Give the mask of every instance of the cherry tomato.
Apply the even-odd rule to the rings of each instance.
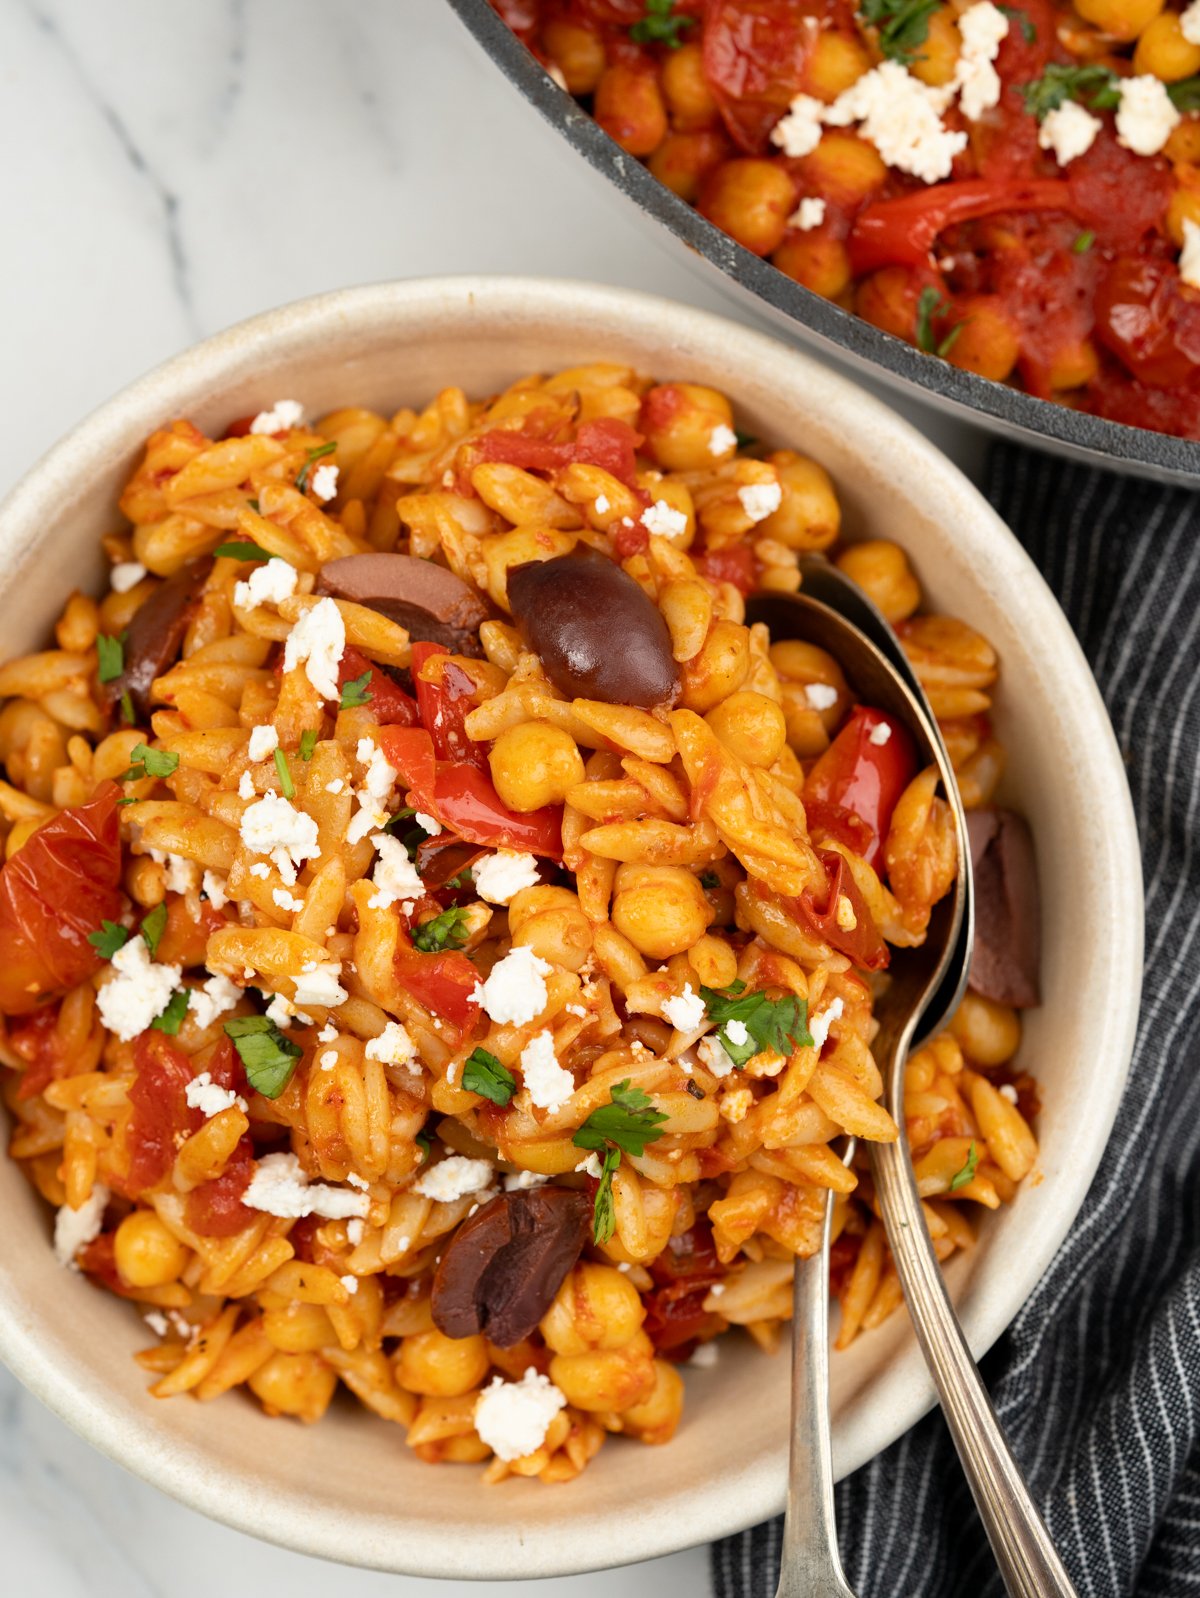
[[[700,573],[714,583],[729,582],[744,596],[749,595],[756,586],[756,562],[752,549],[742,543],[727,548],[703,552],[696,559],[695,563]]]
[[[178,964],[186,969],[204,966],[208,937],[228,924],[225,915],[206,900],[199,901],[199,915],[194,919],[189,910],[187,899],[182,896],[173,896],[167,902],[167,919],[155,956],[158,961],[165,964]]]
[[[885,969],[891,957],[843,856],[839,852],[817,848],[816,852],[829,873],[829,886],[824,901],[819,901],[808,889],[796,899],[784,901],[794,914],[838,952],[843,954],[861,968],[872,971]],[[848,901],[853,917],[853,926],[843,928],[838,919],[839,902],[844,898]]]
[[[123,907],[120,886],[121,856],[117,811],[118,787],[109,782],[87,803],[66,809],[39,828],[0,870],[0,1009],[11,1015],[30,1012],[48,995],[60,993],[89,978],[101,965],[100,957],[86,939],[106,919],[117,920]]]
[[[921,266],[930,264],[931,252],[940,233],[951,226],[1002,212],[1054,210],[1070,212],[1073,208],[1071,185],[1061,180],[977,180],[946,182],[899,197],[878,201],[865,207],[856,218],[847,241],[854,275],[860,276],[887,265]]]
[[[642,1297],[647,1311],[644,1328],[658,1351],[679,1359],[688,1357],[696,1342],[715,1335],[725,1327],[720,1315],[704,1311],[704,1300],[714,1285],[724,1279],[727,1273],[717,1256],[709,1222],[701,1219],[680,1236],[671,1238],[665,1250],[649,1267],[656,1286]]]
[[[352,646],[346,646],[338,670],[338,685],[341,690],[348,682],[360,680],[364,673],[370,673],[367,689],[371,696],[370,705],[372,716],[379,725],[414,726],[419,719],[417,702],[389,677]]]
[[[190,1060],[163,1032],[151,1028],[139,1034],[134,1044],[135,1079],[127,1094],[133,1113],[126,1130],[128,1174],[116,1184],[130,1198],[158,1185],[171,1170],[180,1139],[197,1130],[204,1120],[200,1111],[186,1104],[186,1089],[193,1076]]]
[[[704,72],[725,123],[735,142],[749,154],[771,153],[768,134],[803,86],[805,69],[819,29],[813,24],[829,9],[815,0],[712,0],[705,14],[703,29]]]
[[[808,774],[802,796],[811,831],[830,835],[863,857],[878,872],[883,866],[883,846],[895,805],[917,770],[915,751],[909,734],[898,721],[876,709],[858,705],[848,721]],[[881,727],[890,729],[881,743],[876,741]]]
[[[401,931],[395,958],[395,973],[400,986],[429,1011],[467,1035],[473,1030],[479,1015],[479,1006],[473,995],[480,979],[478,970],[461,950],[423,953],[414,948],[407,934]]]
[[[1181,289],[1177,269],[1166,262],[1128,259],[1115,262],[1099,286],[1096,304],[1096,335],[1143,384],[1166,387],[1184,384],[1196,376],[1200,361],[1200,301]]]
[[[242,1203],[242,1197],[254,1176],[255,1162],[254,1144],[248,1135],[244,1135],[235,1147],[222,1172],[216,1177],[200,1184],[187,1195],[185,1207],[185,1220],[188,1227],[201,1235],[223,1237],[230,1236],[243,1230],[257,1219],[259,1212],[251,1209]]]
[[[442,645],[430,642],[414,642],[412,646],[412,674],[415,687],[420,723],[431,736],[437,760],[469,763],[482,770],[487,769],[487,750],[484,744],[471,738],[465,730],[465,717],[476,708],[475,686],[470,676],[449,657],[449,651]],[[432,668],[426,671],[427,663],[439,657],[447,657],[439,670]]]
[[[512,464],[527,470],[553,471],[577,462],[602,468],[630,488],[636,487],[636,451],[643,437],[621,419],[602,417],[580,424],[574,441],[552,439],[544,434],[544,425],[535,421],[539,413],[535,412],[526,418],[522,429],[493,429],[474,441],[472,448],[480,461]]]
[[[56,1004],[46,1006],[10,1024],[8,1028],[8,1043],[13,1052],[27,1064],[20,1076],[17,1092],[18,1101],[41,1094],[50,1083],[68,1074],[70,1063],[57,1032],[60,1007]]]

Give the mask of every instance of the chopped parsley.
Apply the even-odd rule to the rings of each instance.
[[[295,794],[295,786],[283,751],[277,747],[274,751],[274,760],[280,780],[282,792],[286,799],[291,800]]]
[[[654,1108],[651,1100],[642,1089],[631,1087],[629,1078],[611,1086],[609,1104],[601,1106],[592,1112],[573,1136],[574,1146],[604,1154],[602,1173],[594,1199],[593,1238],[597,1244],[608,1241],[613,1235],[615,1220],[611,1191],[612,1178],[624,1154],[640,1157],[644,1153],[646,1144],[655,1141],[664,1135],[660,1125],[668,1119],[666,1114]]]
[[[122,926],[104,918],[101,924],[101,928],[87,935],[87,940],[97,952],[103,960],[111,960],[114,954],[127,942],[129,935],[128,930]]]
[[[745,993],[743,983],[737,982],[725,993],[702,986],[699,994],[704,1000],[709,1018],[717,1024],[719,1041],[736,1066],[741,1067],[756,1054],[768,1049],[787,1058],[799,1047],[811,1046],[814,1041],[808,1029],[808,1003],[790,994],[774,1001],[761,991]],[[731,1022],[738,1027],[736,1036],[729,1035]]]
[[[996,8],[1012,21],[1018,23],[1025,43],[1033,43],[1037,37],[1037,29],[1027,12],[1017,7],[1001,4]]]
[[[136,745],[131,752],[132,763],[116,780],[121,783],[141,780],[147,777],[164,778],[172,774],[178,767],[180,758],[177,753],[153,749],[143,742]]]
[[[615,1232],[615,1212],[612,1194],[612,1179],[621,1161],[621,1152],[618,1148],[610,1146],[605,1151],[600,1179],[594,1198],[593,1225],[593,1238],[597,1244],[607,1242]]]
[[[971,1182],[975,1175],[979,1160],[978,1146],[973,1140],[969,1146],[965,1163],[961,1169],[953,1176],[950,1182],[948,1191],[953,1193]]]
[[[373,697],[369,689],[372,671],[368,670],[359,677],[348,681],[342,686],[339,707],[340,711],[370,703]]]
[[[478,1046],[467,1059],[463,1068],[462,1085],[466,1090],[476,1093],[502,1107],[507,1106],[515,1092],[516,1082],[511,1073],[493,1054]]]
[[[299,755],[302,761],[309,762],[314,752],[318,736],[316,729],[307,729],[302,733],[299,743]]]
[[[1040,122],[1053,111],[1058,109],[1068,100],[1075,100],[1094,110],[1113,109],[1120,103],[1120,81],[1115,71],[1100,64],[1070,65],[1052,62],[1045,67],[1042,77],[1019,87],[1027,109]]]
[[[629,28],[630,38],[636,43],[660,43],[677,50],[683,41],[680,36],[682,30],[694,26],[695,18],[688,16],[675,16],[674,11],[674,0],[645,0],[645,14]]]
[[[136,722],[136,716],[130,692],[127,690],[121,694],[120,703],[122,718],[127,725],[133,726]]]
[[[161,1013],[151,1024],[152,1028],[173,1036],[177,1034],[188,1008],[189,994],[187,989],[181,988],[176,990]]]
[[[149,954],[153,957],[156,953],[161,937],[166,926],[168,913],[165,902],[161,902],[148,913],[141,925],[140,932],[146,943]]]
[[[1177,110],[1185,114],[1200,110],[1200,76],[1194,76],[1176,82],[1167,86],[1168,95]]]
[[[299,491],[304,492],[308,485],[309,474],[315,462],[335,452],[337,448],[337,441],[329,441],[308,451],[306,461],[295,480],[295,486]]]
[[[739,430],[735,430],[736,445],[738,449],[749,449],[757,445],[759,441],[755,436]]]
[[[862,0],[858,14],[865,23],[876,29],[878,45],[884,56],[907,65],[913,61],[924,58],[915,53],[928,37],[930,16],[940,8],[940,0]]]
[[[414,807],[407,807],[392,815],[385,824],[384,831],[398,838],[403,844],[410,858],[416,860],[418,848],[431,835],[417,823],[407,826],[402,824],[411,822],[416,813]]]
[[[415,948],[424,952],[432,952],[461,948],[467,939],[468,931],[465,922],[468,912],[467,907],[452,907],[414,929],[412,939]]]
[[[265,1098],[277,1099],[288,1084],[303,1053],[300,1047],[282,1034],[276,1025],[266,1016],[239,1017],[224,1023],[225,1034],[232,1040],[244,1066],[250,1086]]]
[[[121,676],[124,670],[124,635],[117,637],[99,634],[96,640],[98,663],[98,677],[101,684],[115,680]]]
[[[417,1134],[414,1141],[421,1152],[421,1156],[423,1160],[428,1160],[431,1154],[432,1146],[431,1140],[428,1134],[423,1131]]]
[[[243,561],[267,561],[273,558],[271,552],[255,542],[247,540],[236,540],[219,545],[214,551],[214,556],[232,558]],[[257,502],[251,501],[251,504],[257,512]]]
[[[918,298],[916,313],[915,336],[917,347],[923,351],[944,358],[960,336],[966,322],[961,322],[952,327],[939,342],[932,326],[932,318],[943,316],[950,308],[949,302],[941,297],[935,287],[927,285],[921,292]]]
[[[1071,247],[1073,253],[1079,254],[1086,253],[1093,245],[1096,236],[1093,230],[1088,229],[1079,233],[1074,240]]]
[[[721,878],[715,872],[703,872],[699,879],[702,888],[707,891],[715,890],[721,886]]]

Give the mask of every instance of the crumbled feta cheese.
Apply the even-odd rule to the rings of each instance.
[[[1179,20],[1181,33],[1186,41],[1195,45],[1200,45],[1200,0],[1193,0],[1180,14]]]
[[[312,1214],[327,1219],[346,1219],[353,1216],[366,1217],[371,1200],[364,1194],[321,1183],[311,1183],[304,1172],[299,1159],[293,1152],[268,1154],[259,1158],[254,1174],[242,1197],[242,1202],[250,1208],[283,1218],[300,1219]]]
[[[548,1175],[528,1170],[521,1170],[517,1172],[506,1174],[504,1178],[504,1187],[506,1191],[523,1191],[545,1184],[549,1179]]]
[[[714,1077],[723,1078],[736,1068],[735,1063],[729,1055],[718,1037],[714,1034],[703,1038],[697,1046],[697,1054],[707,1069]]]
[[[701,1344],[696,1348],[688,1362],[689,1366],[696,1368],[713,1368],[718,1362],[719,1353],[717,1341],[713,1340]]]
[[[814,151],[821,139],[823,118],[827,108],[821,101],[802,93],[792,99],[788,111],[772,130],[771,140],[788,158],[800,158]]]
[[[189,1106],[200,1110],[207,1119],[211,1119],[225,1110],[236,1106],[244,1111],[247,1107],[245,1100],[235,1092],[223,1088],[213,1080],[210,1072],[204,1071],[192,1079],[185,1088],[185,1099]]]
[[[118,562],[110,571],[110,583],[114,592],[124,594],[136,586],[147,574],[146,568],[140,562]]]
[[[303,421],[304,407],[300,402],[285,399],[274,402],[273,407],[256,415],[250,425],[250,434],[274,434],[297,426]]]
[[[999,102],[1002,84],[994,66],[1000,47],[1010,28],[1009,18],[990,0],[980,0],[957,17],[962,48],[955,68],[954,87],[958,90],[960,107],[968,120],[975,121]]]
[[[335,465],[324,463],[317,466],[311,475],[309,485],[315,498],[323,503],[332,499],[336,496],[339,468]]]
[[[806,196],[800,202],[796,210],[788,219],[788,225],[803,231],[813,230],[821,225],[824,220],[826,212],[826,199],[815,196]]]
[[[417,1058],[417,1049],[405,1027],[399,1022],[389,1021],[380,1035],[369,1040],[365,1047],[365,1057],[393,1065],[407,1065]]]
[[[279,746],[278,731],[272,723],[254,727],[251,732],[248,747],[249,758],[254,761],[262,761],[272,754]]]
[[[221,1016],[235,1007],[242,995],[242,990],[224,975],[214,975],[199,988],[190,990],[188,1008],[201,1029],[207,1029]]]
[[[353,1295],[357,1293],[359,1284],[358,1280],[354,1275],[346,1274],[339,1278],[341,1284],[349,1295]]]
[[[423,883],[403,844],[397,839],[386,833],[378,833],[371,838],[378,851],[379,857],[375,865],[372,881],[375,890],[368,902],[370,909],[387,908],[400,899],[418,899],[425,893]]]
[[[753,1094],[749,1088],[742,1087],[723,1093],[719,1107],[719,1114],[731,1124],[737,1124],[744,1120],[754,1103]]]
[[[531,1454],[541,1447],[553,1419],[566,1404],[565,1396],[548,1379],[530,1367],[519,1382],[510,1382],[497,1375],[479,1396],[475,1406],[474,1425],[478,1435],[500,1461],[511,1462]]]
[[[148,1028],[166,1006],[180,982],[182,966],[152,962],[144,937],[139,935],[129,940],[112,955],[111,966],[115,976],[100,988],[96,1000],[103,1024],[122,1041],[129,1041]]]
[[[1041,123],[1038,134],[1039,147],[1053,152],[1058,165],[1064,167],[1089,150],[1102,126],[1101,120],[1087,111],[1085,107],[1073,100],[1065,100],[1062,105],[1048,113]]]
[[[438,1202],[452,1202],[462,1197],[482,1191],[491,1183],[495,1171],[490,1161],[458,1155],[450,1155],[423,1172],[413,1186],[414,1192]]]
[[[1179,274],[1182,282],[1194,288],[1200,289],[1200,225],[1186,217],[1183,221],[1183,245],[1179,260]]]
[[[603,1163],[597,1151],[592,1151],[588,1156],[574,1167],[575,1172],[589,1175],[599,1181],[603,1175]]]
[[[198,863],[176,854],[168,853],[164,855],[152,850],[151,854],[164,865],[164,886],[167,891],[179,894],[185,894],[198,888],[201,880],[201,868]]]
[[[1116,114],[1117,142],[1138,155],[1149,156],[1160,152],[1182,117],[1170,99],[1166,83],[1152,74],[1144,74],[1119,80],[1120,100]]]
[[[244,800],[253,800],[256,796],[256,791],[252,777],[249,771],[243,771],[239,779],[238,792],[238,797]]]
[[[361,793],[357,796],[359,803],[359,807],[352,817],[346,832],[346,842],[352,846],[356,845],[371,833],[385,826],[389,818],[386,810],[368,796]]]
[[[369,738],[363,737],[358,740],[356,747],[356,758],[365,768],[364,789],[373,799],[381,801],[387,798],[396,782],[398,774],[396,768],[389,763],[382,749]]]
[[[868,735],[868,742],[872,745],[879,747],[886,745],[891,737],[893,731],[889,723],[880,722],[873,727]]]
[[[323,598],[304,612],[288,634],[284,654],[284,671],[288,673],[303,662],[310,684],[326,699],[339,700],[338,669],[346,644],[345,627],[336,603],[332,598]]]
[[[690,983],[686,983],[680,995],[673,995],[663,1003],[662,1012],[665,1019],[681,1033],[688,1034],[695,1032],[705,1023],[707,1012],[704,1001],[693,989]]]
[[[610,503],[608,498],[602,494],[597,496],[592,507],[596,515],[605,515],[610,510]]]
[[[143,1313],[143,1320],[150,1330],[161,1338],[166,1336],[169,1328],[169,1324],[165,1316],[159,1311],[152,1310]]]
[[[506,906],[518,892],[537,885],[540,877],[536,858],[531,854],[502,849],[481,859],[472,869],[476,890],[480,898],[491,904]]]
[[[808,1028],[813,1041],[813,1046],[820,1049],[827,1040],[832,1024],[841,1018],[844,1012],[844,1002],[840,997],[834,999],[825,1009],[810,1019]]]
[[[294,977],[295,992],[294,1003],[299,1004],[311,1004],[332,1008],[344,1003],[348,995],[339,982],[341,967],[339,962],[328,962]]]
[[[340,778],[335,778],[325,785],[325,792],[336,796],[342,792],[345,786],[344,780]]]
[[[268,1019],[281,1029],[288,1027],[297,1014],[295,1006],[284,994],[276,993],[267,1005],[265,1012]]]
[[[369,1191],[370,1183],[355,1172],[348,1172],[346,1180],[349,1185],[361,1191]]]
[[[520,1061],[524,1084],[535,1107],[555,1112],[567,1102],[575,1090],[575,1082],[571,1073],[559,1064],[552,1035],[548,1030],[543,1030],[530,1039],[521,1052]]]
[[[264,862],[255,862],[249,868],[249,875],[257,879],[266,880],[270,874],[270,866]]]
[[[750,1038],[745,1023],[737,1019],[731,1019],[725,1024],[724,1031],[729,1041],[739,1048],[745,1046]]]
[[[204,870],[202,880],[202,886],[203,892],[214,908],[219,911],[229,902],[228,895],[226,891],[227,879],[225,875],[212,870]]]
[[[818,712],[830,709],[838,702],[838,690],[832,686],[821,683],[810,683],[805,685],[804,696],[808,707]]]
[[[75,1257],[79,1249],[94,1240],[101,1232],[105,1210],[110,1198],[108,1187],[96,1182],[89,1196],[77,1210],[65,1204],[56,1213],[54,1231],[54,1251],[59,1264],[76,1270]]]
[[[336,1050],[328,1050],[321,1053],[318,1058],[318,1063],[321,1070],[326,1072],[331,1071],[336,1068],[339,1060],[339,1056]]]
[[[953,157],[965,149],[969,138],[965,131],[951,132],[943,126],[940,114],[946,103],[946,95],[926,86],[895,61],[886,60],[859,78],[830,106],[823,108],[826,125],[841,127],[858,122],[860,135],[874,145],[887,165],[913,175],[930,184],[951,176]]]
[[[708,445],[709,453],[713,458],[718,458],[736,449],[737,445],[737,435],[734,429],[723,423],[719,423],[711,432]]]
[[[252,854],[269,855],[287,886],[295,886],[298,866],[320,854],[317,822],[279,794],[270,793],[249,806],[242,816],[240,834],[243,843]]]
[[[277,907],[288,912],[298,912],[304,908],[304,900],[294,895],[287,888],[274,888],[272,892],[272,900]]]
[[[347,1241],[355,1248],[362,1242],[365,1230],[362,1218],[354,1217],[347,1221],[346,1226]]]
[[[1018,1103],[1019,1096],[1017,1090],[1013,1084],[1009,1083],[1003,1083],[998,1090],[999,1094],[1009,1102],[1014,1105]]]
[[[761,522],[778,510],[782,500],[782,490],[779,482],[766,482],[745,485],[739,488],[737,496],[742,507],[753,523]]]
[[[439,835],[443,830],[440,822],[437,818],[415,809],[413,818],[417,825],[421,828],[431,837]]]
[[[840,894],[836,905],[835,918],[838,926],[844,931],[853,930],[857,925],[857,919],[853,904],[848,895]]]
[[[492,1020],[502,1024],[524,1025],[535,1018],[546,1006],[548,997],[544,978],[550,974],[551,966],[526,946],[517,946],[494,965],[486,981],[476,985],[473,996]]]
[[[269,603],[277,605],[295,592],[298,580],[296,568],[281,558],[272,556],[266,563],[256,568],[247,579],[238,581],[235,585],[233,600],[235,607],[242,609],[252,609],[263,604]]]
[[[686,533],[688,519],[686,513],[672,507],[664,500],[657,500],[641,514],[641,523],[651,534],[669,539],[679,538]]]

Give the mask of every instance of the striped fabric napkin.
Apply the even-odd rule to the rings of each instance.
[[[1104,695],[1127,766],[1142,842],[1146,916],[1146,984],[1130,1081],[1108,1149],[1081,1213],[1046,1276],[982,1367],[999,1414],[1080,1594],[1104,1598],[1196,1598],[1200,1593],[1200,494],[1130,481],[1004,445],[991,454],[986,492],[1045,575],[1077,633]],[[997,1598],[1003,1590],[940,1413],[936,1411],[836,1490],[839,1531],[848,1580],[860,1598]],[[779,1521],[714,1544],[711,1567],[716,1598],[773,1598],[778,1575]]]

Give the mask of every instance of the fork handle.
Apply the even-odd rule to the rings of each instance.
[[[943,1411],[1010,1598],[1077,1598],[1076,1591],[1056,1551],[1006,1439],[953,1308],[924,1219],[905,1137],[896,1143],[869,1145],[875,1187],[890,1246],[917,1338],[938,1391]]]

